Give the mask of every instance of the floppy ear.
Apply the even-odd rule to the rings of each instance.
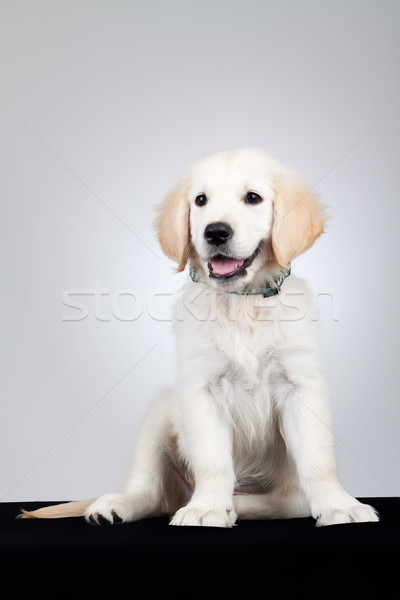
[[[280,175],[275,184],[274,217],[272,232],[272,244],[275,256],[278,262],[285,269],[293,259],[301,254],[311,246],[319,235],[323,232],[325,221],[324,210],[314,195],[308,191],[306,185],[294,175],[287,173]]]
[[[178,264],[177,272],[183,271],[188,259],[189,229],[189,206],[187,190],[187,186],[184,182],[180,182],[169,193],[161,205],[158,216],[156,220],[156,227],[157,233],[163,252]]]

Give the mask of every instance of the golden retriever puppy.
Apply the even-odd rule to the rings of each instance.
[[[313,517],[318,526],[350,522],[379,520],[375,510],[352,497],[338,482],[327,386],[325,382],[312,298],[306,284],[291,273],[291,261],[310,247],[323,231],[325,219],[320,203],[297,176],[258,149],[237,149],[214,153],[189,168],[161,205],[156,224],[162,250],[176,263],[178,272],[188,267],[187,283],[178,301],[174,321],[177,357],[177,381],[173,389],[167,389],[146,415],[134,447],[131,469],[123,493],[108,494],[95,500],[68,503],[22,514],[26,517],[57,517],[79,515],[96,524],[132,521],[162,514],[171,514],[171,525],[232,527],[237,519]]]

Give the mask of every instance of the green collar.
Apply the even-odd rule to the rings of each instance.
[[[226,290],[227,293],[239,295],[256,295],[260,294],[266,297],[270,297],[276,295],[280,293],[281,286],[284,280],[289,276],[291,272],[291,268],[289,268],[284,270],[281,274],[273,279],[273,283],[266,282],[265,286],[259,290],[253,291],[246,286],[241,290],[236,291],[232,291]],[[201,278],[195,265],[190,264],[190,271],[189,271],[191,279],[195,282],[201,281]]]

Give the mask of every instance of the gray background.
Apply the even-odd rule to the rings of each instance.
[[[294,272],[308,279],[318,299],[327,377],[330,384],[340,478],[349,491],[358,496],[400,495],[398,371],[398,327],[399,119],[400,111],[399,48],[400,4],[396,1],[175,1],[10,1],[0,2],[1,243],[1,467],[0,496],[3,501],[86,498],[121,489],[128,468],[130,451],[143,413],[163,385],[174,380],[174,349],[169,320],[172,293],[180,288],[184,275],[173,275],[172,263],[162,256],[151,227],[156,206],[187,164],[212,151],[237,146],[259,146],[303,175],[331,210],[328,231],[308,253],[293,263]],[[79,300],[87,310],[65,305]]]

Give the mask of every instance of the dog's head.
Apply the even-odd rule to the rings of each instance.
[[[260,150],[238,149],[214,153],[191,166],[162,204],[156,223],[158,235],[163,251],[178,264],[177,271],[183,271],[188,260],[192,261],[212,285],[233,289],[247,285],[274,269],[287,267],[292,260],[310,247],[323,230],[324,220],[322,207],[299,178]]]

